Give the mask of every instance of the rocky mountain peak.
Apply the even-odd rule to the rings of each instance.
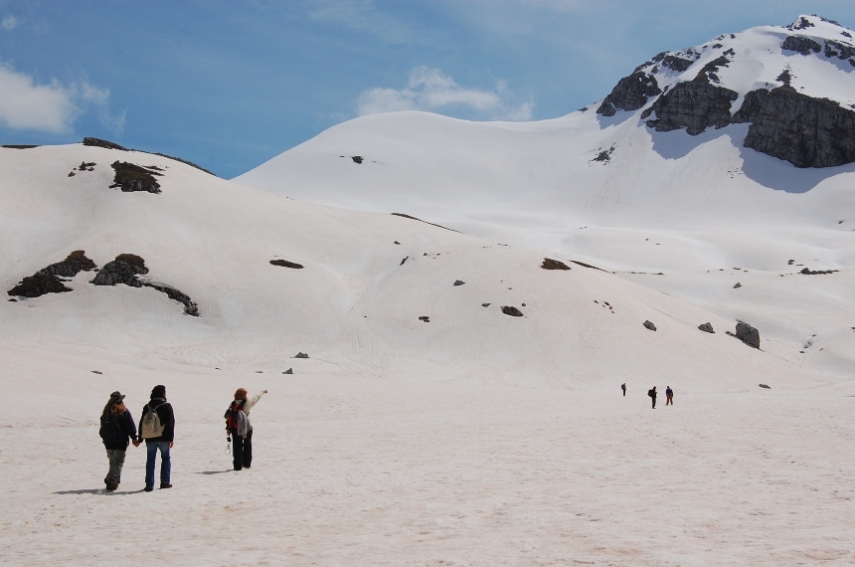
[[[724,34],[702,45],[659,54],[639,66],[629,76],[622,78],[599,106],[597,114],[614,117],[619,111],[639,112],[646,126],[660,132],[683,129],[692,135],[738,123],[749,123],[749,130],[744,142],[745,146],[789,162],[798,167],[830,167],[855,162],[855,43],[851,32],[833,20],[814,15],[801,15],[788,27],[763,26],[737,34]]]

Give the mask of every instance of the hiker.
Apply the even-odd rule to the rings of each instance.
[[[154,489],[155,475],[155,465],[157,454],[159,451],[161,456],[160,481],[160,489],[167,489],[173,487],[170,481],[171,473],[171,465],[170,450],[173,446],[175,420],[172,406],[166,399],[166,390],[164,385],[157,385],[152,390],[149,403],[144,406],[140,417],[139,438],[145,440],[147,453],[146,464],[145,491],[150,492]]]
[[[648,395],[652,400],[652,409],[655,409],[657,393],[656,391],[656,387],[654,386],[653,388],[648,391]]]
[[[227,438],[232,440],[233,466],[235,471],[251,468],[252,456],[252,438],[253,428],[250,421],[249,416],[251,410],[268,390],[264,390],[254,397],[247,399],[247,389],[240,388],[235,392],[234,399],[225,415],[226,420]]]
[[[672,405],[673,407],[673,390],[669,387],[671,386],[666,386],[666,406],[668,405]]]
[[[130,438],[136,448],[140,444],[137,436],[136,427],[130,412],[125,406],[123,400],[126,396],[115,390],[110,396],[109,400],[102,411],[99,434],[103,441],[109,462],[109,469],[104,481],[107,492],[114,492],[118,487],[121,480],[121,474]]]
[[[626,394],[626,384],[624,383],[620,385],[623,393],[624,398]]]

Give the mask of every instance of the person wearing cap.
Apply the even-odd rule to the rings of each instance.
[[[147,457],[146,462],[145,491],[150,492],[154,489],[155,479],[155,468],[157,453],[160,452],[161,457],[160,480],[160,489],[166,489],[171,488],[171,461],[170,450],[174,444],[174,434],[175,420],[172,406],[166,399],[166,391],[165,386],[159,385],[154,387],[151,393],[149,403],[144,406],[140,417],[139,432],[139,438],[145,440]],[[155,412],[161,429],[155,434],[146,431],[146,415],[151,412]]]
[[[135,424],[130,411],[125,407],[124,400],[125,396],[118,391],[114,391],[111,395],[103,410],[100,422],[101,426],[99,433],[105,446],[109,463],[109,470],[104,480],[107,492],[114,492],[118,487],[121,480],[121,474],[129,441],[132,440],[135,447],[139,445]]]

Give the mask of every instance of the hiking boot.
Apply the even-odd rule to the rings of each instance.
[[[161,483],[160,488],[161,489],[167,489],[172,488],[173,485],[170,483]]]
[[[144,489],[145,492],[149,492],[153,491],[153,487],[146,486]]]

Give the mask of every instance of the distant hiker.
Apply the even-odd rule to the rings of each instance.
[[[668,405],[672,405],[673,407],[673,390],[669,387],[671,386],[666,386],[666,406]]]
[[[170,450],[173,446],[175,420],[172,406],[166,399],[166,390],[164,385],[158,385],[153,388],[150,397],[150,402],[143,407],[139,427],[139,437],[145,441],[147,451],[145,485],[145,492],[153,491],[155,480],[155,465],[158,451],[161,456],[160,481],[160,489],[167,489],[173,487],[170,481],[171,473],[171,463]]]
[[[652,400],[652,409],[655,409],[657,393],[656,391],[656,387],[654,386],[653,388],[648,391],[648,395]]]
[[[234,400],[230,405],[224,416],[226,420],[227,438],[232,440],[233,464],[234,470],[238,471],[244,468],[251,469],[252,455],[252,438],[253,428],[250,421],[249,416],[251,410],[268,390],[264,390],[253,398],[247,400],[247,389],[239,388],[235,393]]]
[[[626,394],[626,384],[624,383],[620,385],[623,393],[624,398]]]
[[[139,446],[136,429],[131,413],[125,406],[123,400],[126,396],[115,390],[111,395],[103,410],[101,417],[99,434],[103,440],[109,462],[109,470],[104,480],[107,492],[114,492],[118,487],[121,480],[121,474],[129,441],[132,440],[135,447]]]

